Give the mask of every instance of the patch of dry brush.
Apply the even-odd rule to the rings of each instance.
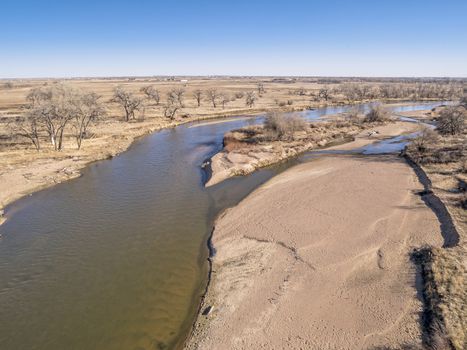
[[[436,130],[427,128],[409,145],[406,151],[412,159],[420,165],[431,180],[434,192],[445,204],[452,216],[460,235],[460,245],[450,248],[425,247],[416,254],[421,265],[424,285],[425,313],[427,322],[428,338],[429,345],[434,349],[467,349],[467,277],[465,239],[467,224],[467,135],[465,125],[467,114],[466,108],[461,105],[442,109],[436,119],[437,123]]]
[[[467,269],[463,262],[466,252],[462,247],[458,247],[446,249],[430,247],[426,247],[418,251],[418,256],[420,260],[424,282],[425,313],[427,325],[430,332],[427,339],[431,347],[435,349],[454,349],[459,350],[466,349],[467,345],[467,311],[466,307],[467,303]]]

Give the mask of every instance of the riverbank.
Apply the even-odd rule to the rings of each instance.
[[[293,157],[310,150],[325,147],[333,149],[332,145],[336,143],[345,143],[345,146],[337,146],[343,150],[348,150],[361,147],[367,144],[403,134],[411,133],[420,129],[420,125],[411,122],[393,121],[385,123],[349,124],[339,126],[332,122],[326,123],[319,123],[307,132],[301,132],[298,137],[287,141],[276,141],[260,143],[253,143],[241,138],[250,131],[254,132],[251,127],[235,132],[228,133],[224,139],[224,149],[211,158],[211,170],[212,174],[206,186],[211,186],[223,181],[230,177],[249,174],[262,167],[272,165]],[[354,142],[349,142],[352,138]]]
[[[97,161],[112,158],[125,151],[138,139],[155,132],[200,120],[205,120],[229,118],[237,114],[222,113],[172,121],[161,119],[155,119],[132,123],[125,123],[108,121],[103,125],[93,126],[93,133],[100,136],[85,141],[84,147],[80,150],[75,150],[72,145],[59,152],[49,149],[45,149],[38,152],[32,149],[13,149],[0,152],[0,210],[20,198],[38,191],[81,176],[81,170],[90,164]],[[250,117],[265,112],[257,109],[257,111],[250,111]],[[5,213],[5,217],[0,216],[0,225],[4,222],[8,213]]]
[[[414,284],[417,273],[409,259],[411,250],[424,244],[442,245],[439,223],[431,210],[425,206],[416,192],[422,189],[413,171],[402,159],[392,155],[373,157],[337,156],[327,157],[297,166],[276,177],[257,190],[236,207],[228,211],[217,221],[212,241],[217,253],[213,260],[212,280],[204,305],[212,305],[215,309],[207,316],[200,315],[187,349],[215,349],[221,345],[227,349],[276,348],[286,345],[290,348],[330,348],[355,349],[383,346],[397,347],[406,344],[418,344],[421,338],[418,314],[423,309]]]
[[[457,135],[438,135],[436,140],[428,139],[421,148],[420,143],[412,145],[406,150],[406,156],[415,169],[424,185],[424,201],[436,210],[445,238],[444,248],[425,247],[415,254],[416,260],[420,265],[423,272],[423,277],[425,308],[424,317],[426,321],[426,328],[431,331],[427,339],[436,346],[459,350],[467,348],[467,311],[464,307],[467,303],[467,248],[466,244],[467,224],[467,153],[465,147],[467,140],[467,130]]]

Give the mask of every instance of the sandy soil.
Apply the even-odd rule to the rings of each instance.
[[[370,349],[380,345],[398,348],[403,344],[418,344],[421,339],[419,317],[422,307],[415,286],[417,273],[409,258],[412,248],[427,243],[440,246],[442,242],[439,225],[435,215],[424,204],[415,192],[422,189],[412,169],[401,159],[395,156],[361,157],[335,156],[325,157],[294,167],[271,180],[218,220],[213,236],[213,242],[216,252],[213,262],[213,278],[205,303],[215,308],[208,316],[200,316],[187,349]]]

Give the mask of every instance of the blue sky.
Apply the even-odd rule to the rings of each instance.
[[[322,75],[331,76],[467,76],[467,0],[414,0],[366,1],[362,0],[256,1],[233,0],[227,1],[166,1],[124,0],[102,1],[0,0],[0,78],[25,77],[109,76],[128,75]]]

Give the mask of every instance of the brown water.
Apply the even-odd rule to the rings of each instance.
[[[235,204],[264,181],[298,161],[293,160],[280,166],[264,169],[246,177],[234,178],[208,189],[203,186],[203,173],[199,167],[206,158],[220,149],[223,134],[227,131],[262,119],[254,118],[249,121],[242,120],[196,127],[183,126],[153,134],[135,143],[128,151],[113,159],[96,163],[85,169],[82,177],[40,192],[20,200],[7,208],[7,221],[0,230],[0,350],[38,349],[43,350],[86,349],[113,350],[170,349],[180,347],[187,335],[195,317],[201,294],[205,287],[208,266],[206,261],[208,253],[206,243],[215,216],[224,209]],[[344,111],[339,107],[308,112],[306,116],[311,119]],[[416,105],[405,108],[423,108]]]

